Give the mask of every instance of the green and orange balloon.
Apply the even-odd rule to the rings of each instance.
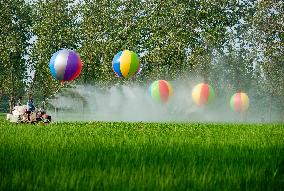
[[[150,95],[155,101],[159,102],[164,103],[168,102],[171,97],[173,93],[173,89],[170,83],[164,80],[159,80],[155,81],[150,85],[149,90]]]
[[[243,92],[240,92],[236,93],[231,97],[230,102],[231,109],[236,112],[240,112],[239,113],[247,111],[247,110],[249,107],[249,98],[247,94]]]
[[[215,96],[215,93],[212,87],[206,83],[200,83],[193,88],[192,93],[192,98],[195,103],[199,106],[203,106],[207,104],[211,103]]]

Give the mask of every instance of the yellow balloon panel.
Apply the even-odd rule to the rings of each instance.
[[[125,50],[125,52],[124,50],[120,58],[120,68],[122,75],[126,78],[128,76],[131,62],[131,52],[129,50]]]
[[[201,87],[202,89],[202,84],[197,84],[199,85],[195,86],[192,92],[192,97],[195,103],[198,104],[199,104],[200,97]]]
[[[165,81],[168,87],[169,91],[169,96],[172,96],[173,94],[173,89],[171,85],[171,84],[166,81]]]
[[[246,111],[248,109],[249,105],[249,99],[247,95],[248,94],[242,93],[241,93],[242,107],[242,111]]]

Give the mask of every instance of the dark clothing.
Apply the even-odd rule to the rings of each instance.
[[[33,100],[32,99],[28,101],[27,104],[27,110],[30,111],[34,111],[35,109],[34,105],[33,104]]]

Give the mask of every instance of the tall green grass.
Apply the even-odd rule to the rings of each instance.
[[[0,190],[7,190],[283,190],[284,186],[284,125],[256,125],[206,124],[142,123],[64,123],[52,124],[47,126],[11,124],[0,120]]]
[[[0,120],[4,120],[6,118],[6,114],[4,113],[0,113]]]

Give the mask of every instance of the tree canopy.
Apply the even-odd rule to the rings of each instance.
[[[114,75],[111,64],[114,55],[121,50],[127,49],[135,51],[139,55],[143,69],[139,76],[135,77],[136,81],[141,83],[163,78],[174,80],[190,75],[195,76],[214,85],[217,90],[230,92],[243,90],[252,91],[263,101],[273,96],[274,101],[265,103],[274,105],[279,110],[284,110],[284,5],[283,1],[263,0],[236,1],[214,0],[210,1],[202,0],[193,1],[161,0],[138,1],[124,0],[115,1],[109,0],[64,0],[60,1],[50,0],[41,0],[29,2],[22,0],[0,1],[1,15],[0,20],[0,69],[1,100],[9,98],[11,107],[18,95],[30,92],[34,93],[39,99],[53,95],[60,87],[60,82],[54,80],[50,74],[48,64],[52,54],[63,48],[74,49],[79,53],[83,61],[83,68],[82,73],[75,83],[80,84],[98,84],[107,86],[112,84],[125,82]]]

